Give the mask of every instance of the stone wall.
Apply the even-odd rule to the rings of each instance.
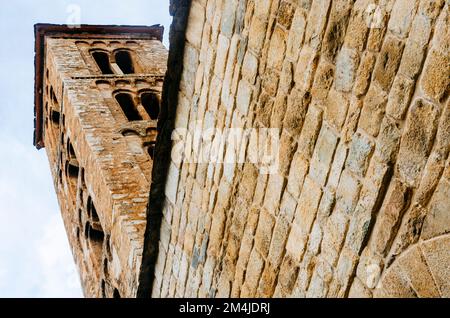
[[[185,33],[183,69],[177,98],[169,99],[169,113],[163,125],[187,128],[200,121],[221,128],[232,127],[279,128],[280,148],[278,173],[263,175],[253,163],[228,164],[173,162],[168,163],[159,242],[150,242],[159,252],[154,271],[153,297],[254,297],[295,297],[450,296],[449,276],[450,222],[450,166],[448,157],[450,136],[449,71],[449,2],[441,0],[193,0]],[[249,149],[248,141],[244,139],[241,149]]]

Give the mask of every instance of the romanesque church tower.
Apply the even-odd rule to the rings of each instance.
[[[166,66],[167,51],[161,42],[163,30],[161,26],[143,27],[94,26],[72,27],[41,24],[35,26],[36,44],[35,147],[46,149],[62,215],[73,254],[79,270],[85,297],[133,297],[136,293],[142,252],[154,148],[157,134],[156,124],[160,109],[160,98]]]

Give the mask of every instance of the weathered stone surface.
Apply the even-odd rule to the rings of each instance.
[[[373,77],[376,82],[380,85],[383,90],[389,91],[400,63],[404,46],[403,42],[399,41],[393,37],[388,37],[385,41],[382,48],[375,65]]]
[[[381,160],[386,163],[394,161],[399,148],[401,134],[400,130],[399,123],[389,117],[385,117],[382,122],[379,135],[377,140],[375,153]]]
[[[450,58],[448,54],[441,53],[437,51],[432,50],[429,54],[424,66],[424,75],[421,81],[421,87],[427,96],[436,100],[439,101],[444,97],[444,94],[448,94],[449,87],[450,83]]]
[[[370,83],[370,80],[373,68],[374,68],[376,59],[375,54],[366,51],[362,58],[358,69],[354,86],[353,91],[358,98],[366,93]]]
[[[376,85],[372,83],[367,94],[365,98],[363,107],[361,111],[359,122],[358,126],[373,136],[377,136],[379,132],[379,127],[383,118],[385,109],[387,102],[387,97],[385,92],[380,88]]]
[[[349,109],[349,102],[347,96],[333,89],[329,93],[327,98],[326,103],[325,119],[331,124],[338,130],[340,130],[346,118],[348,107]]]
[[[178,189],[164,195],[163,221],[161,225],[160,252],[155,268],[153,290],[154,296],[295,297],[417,297],[444,296],[448,288],[444,279],[448,274],[445,238],[448,234],[448,191],[450,180],[448,157],[450,146],[448,87],[449,18],[447,1],[300,0],[223,1],[196,0],[189,20],[203,21],[202,25],[191,22],[185,48],[181,84],[166,93],[169,118],[176,118],[176,126],[189,127],[197,120],[224,130],[231,128],[276,128],[278,147],[276,174],[264,174],[257,163],[247,163],[249,154],[257,145],[243,140],[243,162],[230,165],[215,164],[177,163],[168,176],[168,187]],[[164,119],[160,123],[161,128],[172,125]],[[169,138],[160,145],[170,145]]]
[[[435,191],[430,203],[427,214],[425,218],[423,227],[421,235],[421,238],[425,240],[450,232],[450,214],[449,210],[450,202],[450,184],[446,180],[442,179],[441,180]]]
[[[351,91],[354,81],[355,75],[359,62],[359,56],[356,50],[344,47],[339,53],[337,57],[336,68],[336,73],[335,86],[336,90],[340,91],[347,92]]]
[[[319,185],[311,179],[307,177],[303,186],[302,193],[299,199],[299,203],[295,214],[294,223],[299,226],[303,237],[306,237],[310,231],[317,212],[318,207],[322,193],[322,191]]]
[[[193,45],[199,48],[201,46],[202,36],[202,32],[204,24],[205,18],[205,8],[201,6],[198,2],[194,1],[192,4],[191,14],[189,16],[186,32],[186,40]]]
[[[414,85],[414,81],[407,78],[399,75],[394,81],[393,86],[389,95],[388,104],[387,103],[386,113],[396,119],[400,120],[404,119],[405,115],[411,99],[413,92]]]
[[[417,100],[411,110],[408,118],[406,122],[405,132],[401,142],[400,147],[397,164],[397,168],[401,178],[411,185],[416,185],[424,167],[430,150],[437,126],[437,122],[439,111],[436,106],[422,100]]]
[[[399,0],[395,2],[389,22],[388,29],[395,34],[400,37],[406,37],[409,31],[415,12],[417,8],[418,0]]]
[[[334,153],[338,140],[338,138],[332,130],[328,125],[323,125],[317,141],[317,144],[313,155],[311,161],[310,169],[310,173],[311,177],[317,181],[320,185],[324,185],[326,181]]]
[[[355,174],[360,176],[364,176],[367,170],[370,157],[372,153],[373,149],[373,142],[366,136],[362,134],[357,132],[353,137],[352,143],[350,147],[349,154],[346,163],[346,167]]]
[[[283,124],[283,127],[287,129],[289,133],[293,136],[299,135],[302,130],[303,125],[307,111],[308,106],[310,102],[310,94],[306,92],[301,91],[294,88],[288,98],[287,107]]]
[[[427,263],[430,271],[439,290],[441,297],[450,297],[450,284],[448,278],[450,271],[448,264],[449,264],[450,258],[448,251],[450,244],[450,239],[449,234],[438,239],[425,241],[420,247]]]
[[[272,230],[275,224],[275,217],[264,209],[261,212],[255,236],[255,246],[261,254],[262,256],[267,257],[269,250],[271,240]]]
[[[376,223],[373,230],[374,232],[373,239],[370,243],[371,249],[379,254],[385,256],[392,243],[404,213],[409,206],[411,198],[411,191],[403,184],[397,180],[394,180],[390,188],[383,206],[380,210]]]

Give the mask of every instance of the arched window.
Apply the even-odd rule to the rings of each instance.
[[[131,121],[142,120],[142,118],[137,109],[134,103],[132,95],[128,93],[120,93],[115,96],[115,97],[127,119]]]
[[[125,50],[120,50],[115,53],[116,64],[117,64],[124,74],[131,74],[135,73],[132,57],[129,51]]]
[[[145,92],[141,94],[141,103],[144,108],[152,120],[156,120],[158,118],[159,112],[160,104],[158,96],[154,93],[150,92]]]
[[[96,62],[102,73],[103,74],[114,74],[111,68],[109,57],[108,53],[103,51],[93,51],[92,54],[93,57]]]

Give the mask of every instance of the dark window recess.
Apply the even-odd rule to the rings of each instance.
[[[109,56],[108,53],[99,51],[96,51],[91,53],[98,66],[103,74],[114,74],[111,68],[109,60]]]
[[[77,164],[76,160],[71,160],[66,162],[67,168],[67,173],[68,177],[76,179],[78,178],[79,170],[79,168]]]
[[[50,88],[50,95],[52,96],[50,96],[54,105],[58,105],[58,101],[55,93],[54,92],[52,85]]]
[[[60,119],[60,113],[58,111],[52,110],[51,113],[50,118],[51,116],[51,120],[54,124],[59,125]]]
[[[99,230],[93,228],[89,222],[87,222],[85,228],[85,236],[91,240],[102,244],[104,238],[104,234],[103,231]]]
[[[141,103],[144,108],[152,120],[156,120],[158,118],[160,105],[159,99],[157,95],[153,93],[142,93],[141,96]]]
[[[72,158],[75,159],[76,159],[76,157],[74,149],[70,141],[69,140],[67,147],[68,148],[67,151],[69,154],[69,156],[72,160]]]
[[[95,222],[99,222],[99,218],[95,207],[92,203],[90,208],[91,210],[91,211],[90,215],[92,216],[92,220]]]
[[[93,204],[92,205],[92,200],[90,196],[88,196],[87,203],[87,214],[90,219],[91,215],[91,207]]]
[[[106,298],[106,285],[105,280],[102,279],[101,284],[102,297],[105,298]]]
[[[135,73],[135,72],[132,59],[130,52],[123,50],[125,51],[118,51],[115,55],[116,63],[125,75],[126,74],[131,74]]]
[[[130,94],[126,93],[120,93],[115,96],[115,97],[117,101],[121,107],[123,112],[127,118],[127,119],[131,121],[142,120],[141,116],[137,110],[132,97]]]
[[[153,143],[149,145],[147,149],[148,153],[152,160],[154,160],[155,148],[155,144]]]

